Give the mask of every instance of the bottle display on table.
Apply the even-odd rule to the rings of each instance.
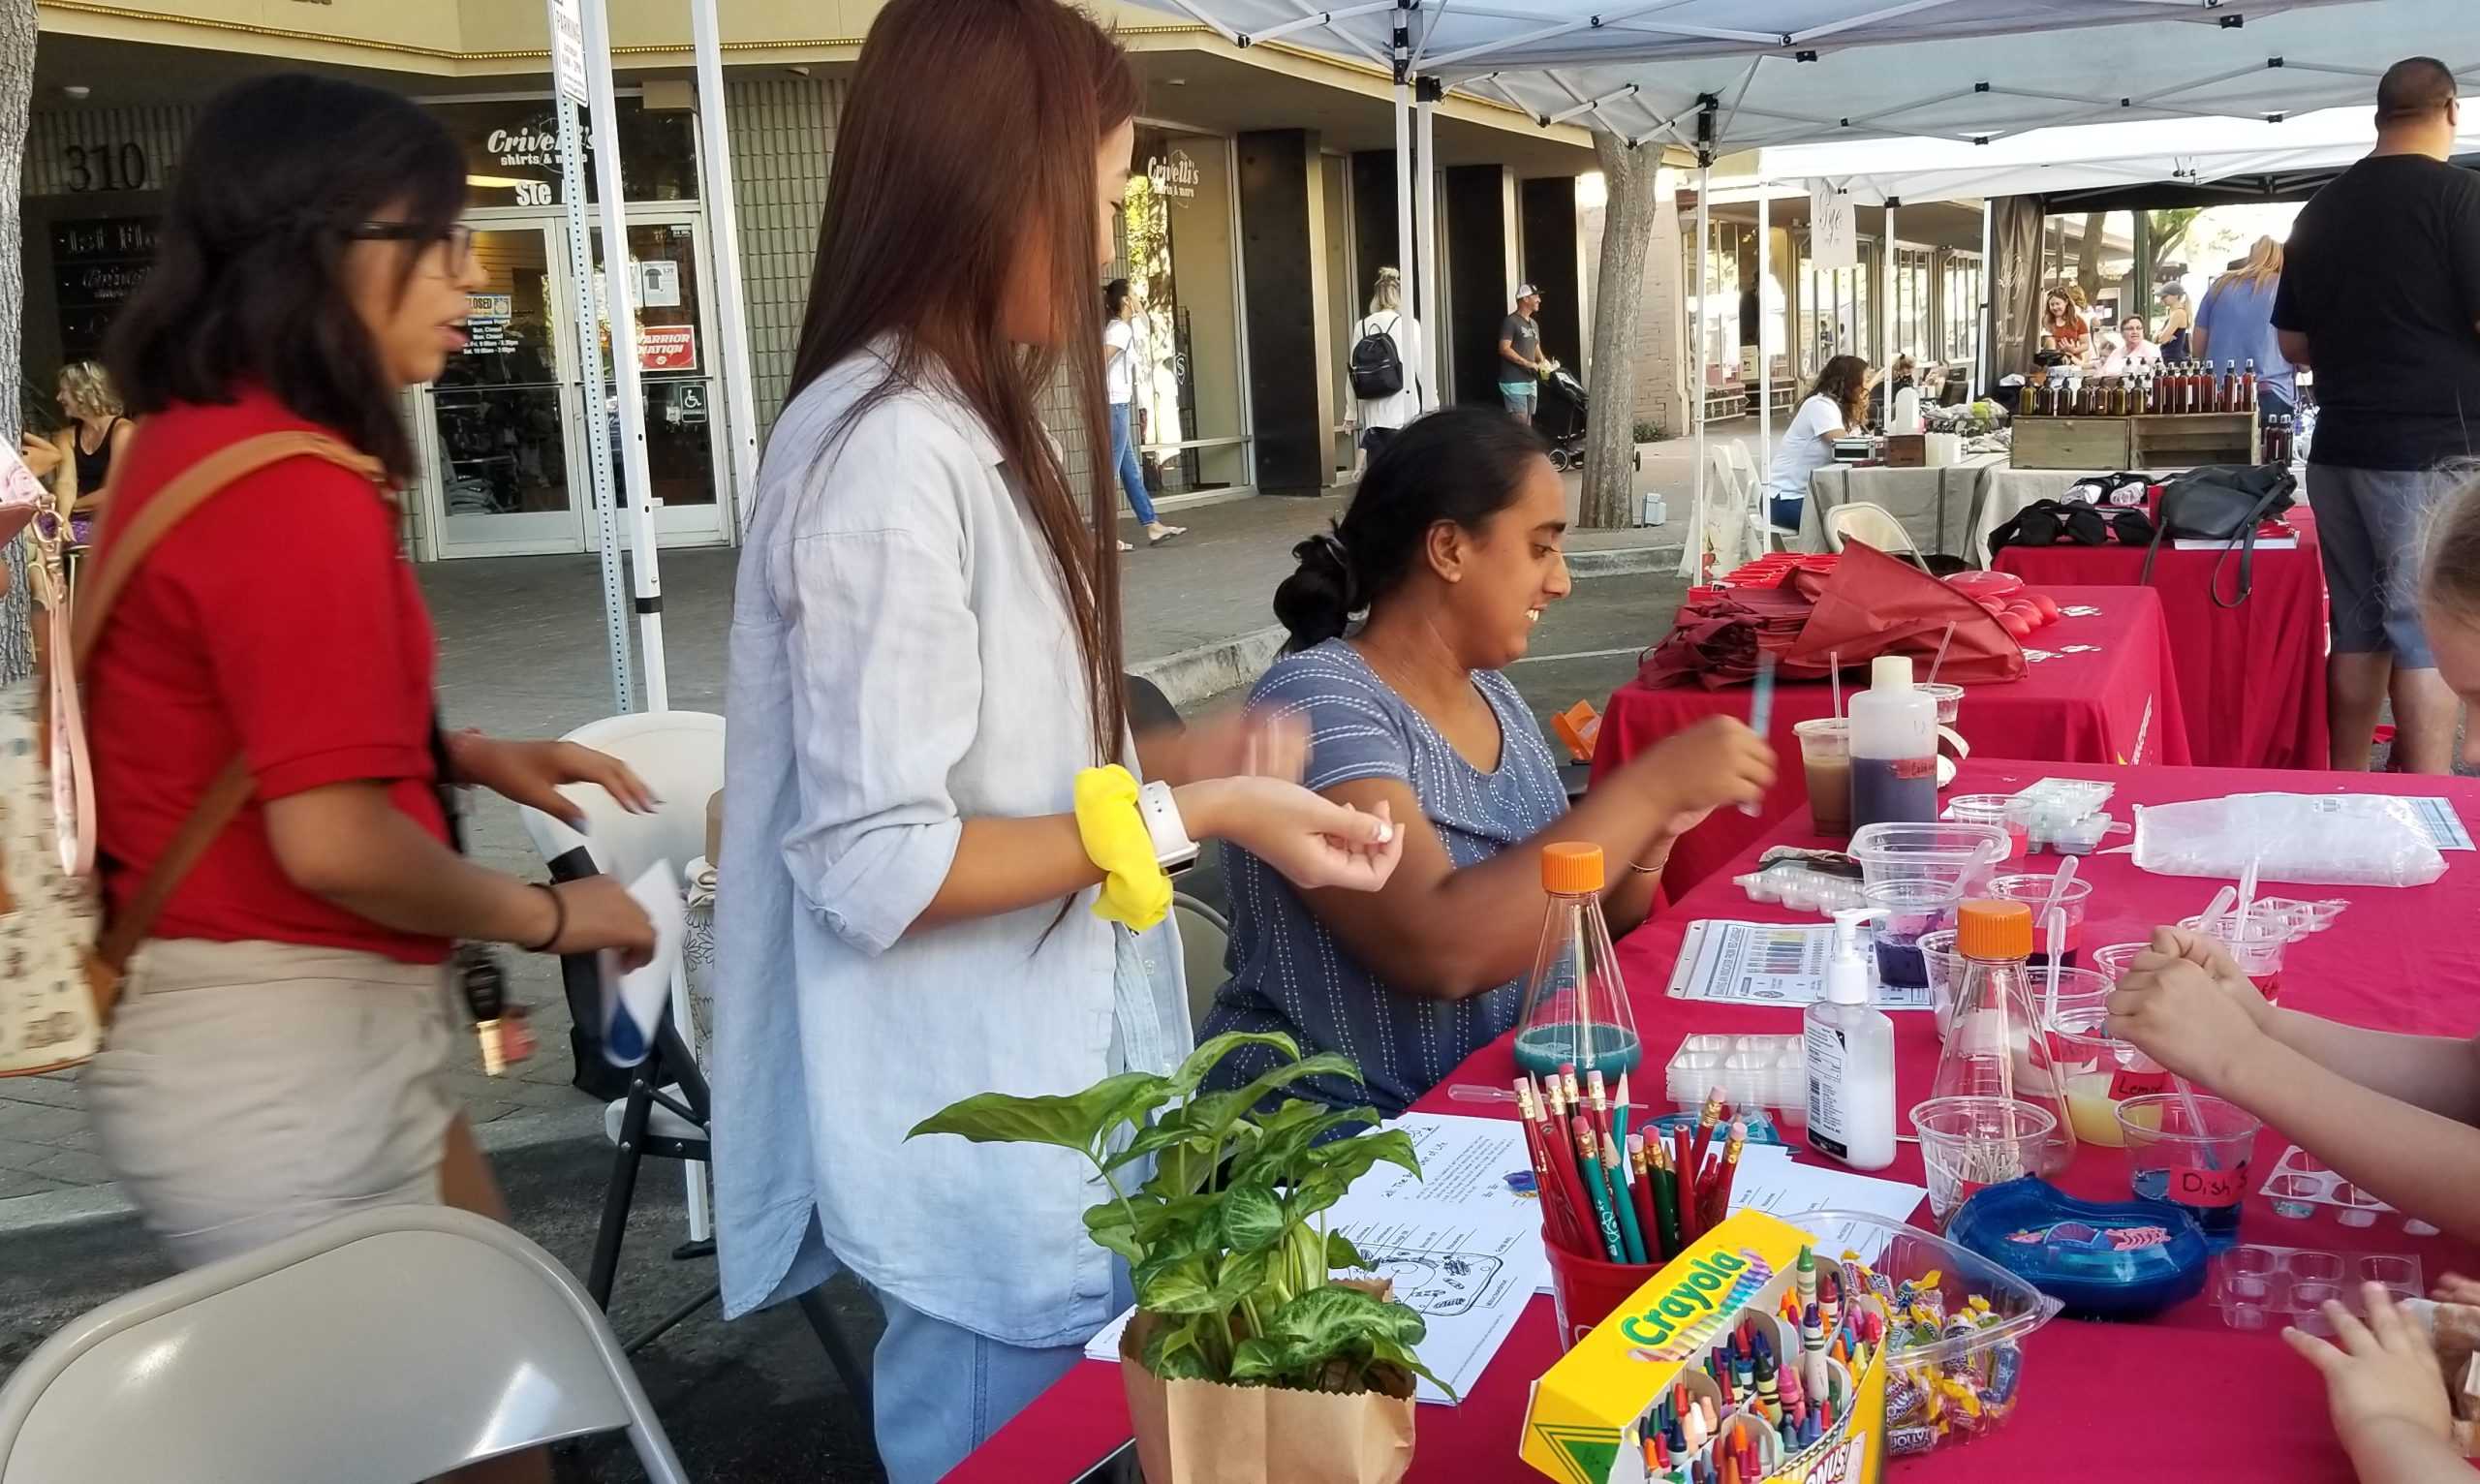
[[[1872,664],[1872,688],[1853,696],[1849,709],[1852,784],[1852,826],[1855,832],[1876,822],[1933,822],[1937,817],[1937,708],[1935,698],[1912,685],[1912,661],[1906,656],[1879,656]]]
[[[2257,410],[2257,375],[2254,361],[2252,357],[2246,360],[2241,378],[2240,410],[2253,412]]]
[[[2033,943],[2031,910],[2023,903],[1967,899],[1958,911],[1958,951],[1962,973],[1951,1020],[1930,1092],[1933,1098],[1955,1097],[1998,1098],[2033,1104],[2055,1118],[2030,1170],[1992,1169],[1988,1184],[2024,1172],[2051,1177],[2071,1163],[2077,1145],[2062,1073],[2042,1021],[2034,1009],[2038,1000],[2028,962]],[[2004,1154],[2003,1142],[1992,1154]]]
[[[1513,1054],[1519,1067],[1543,1076],[1571,1067],[1579,1076],[1597,1071],[1610,1078],[1638,1066],[1642,1048],[1599,898],[1607,880],[1600,847],[1586,843],[1563,842],[1545,846],[1541,857],[1542,882],[1549,899],[1534,967],[1527,981]]]

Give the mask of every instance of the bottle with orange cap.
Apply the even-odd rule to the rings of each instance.
[[[1570,1065],[1579,1075],[1597,1070],[1611,1077],[1639,1064],[1641,1045],[1600,902],[1606,877],[1602,850],[1591,843],[1564,842],[1547,845],[1541,854],[1542,881],[1549,898],[1539,943],[1526,986],[1514,1047],[1516,1064],[1529,1072],[1547,1075]]]
[[[1957,952],[1964,962],[1950,1033],[1937,1068],[1931,1096],[2007,1098],[2035,1105],[2054,1116],[2056,1125],[2043,1146],[2038,1175],[2056,1175],[2071,1161],[2077,1148],[2060,1072],[2045,1028],[2035,1012],[2036,1000],[2027,963],[2034,946],[2030,908],[2020,902],[1966,900],[1959,909]]]

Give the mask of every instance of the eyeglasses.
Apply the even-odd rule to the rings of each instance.
[[[460,223],[437,231],[417,224],[391,221],[367,221],[349,229],[345,234],[352,240],[412,242],[417,243],[443,242],[447,245],[448,265],[451,272],[460,271],[472,263],[475,232],[470,226]]]

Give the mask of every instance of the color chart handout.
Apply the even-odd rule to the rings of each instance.
[[[1700,919],[1690,923],[1667,991],[1669,998],[1758,1005],[1804,1006],[1819,999],[1834,929],[1831,924],[1793,924]],[[1928,1010],[1933,1006],[1927,987],[1877,985],[1871,1003],[1881,1010]]]

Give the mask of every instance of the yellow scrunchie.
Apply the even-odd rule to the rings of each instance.
[[[1167,914],[1172,895],[1171,881],[1157,860],[1151,837],[1137,807],[1138,786],[1126,767],[1114,764],[1082,770],[1074,783],[1074,811],[1082,843],[1090,860],[1106,873],[1101,892],[1092,911],[1099,916],[1143,932],[1160,922]]]

